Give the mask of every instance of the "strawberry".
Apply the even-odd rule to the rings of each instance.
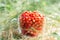
[[[38,35],[41,30],[42,32],[44,21],[44,16],[35,11],[34,12],[26,11],[22,13],[19,18],[20,27],[21,27],[22,34],[30,36],[37,36]]]

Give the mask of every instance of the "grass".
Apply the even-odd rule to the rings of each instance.
[[[40,12],[43,13],[45,16],[47,21],[46,23],[46,25],[48,27],[47,29],[49,28],[49,31],[50,31],[50,27],[49,26],[52,26],[52,28],[56,28],[55,32],[57,32],[57,29],[60,28],[60,25],[59,25],[60,24],[60,15],[59,14],[60,14],[60,0],[48,0],[48,1],[47,0],[0,0],[0,33],[1,35],[0,35],[0,40],[18,40],[21,39],[21,37],[17,35],[21,35],[21,34],[18,34],[18,32],[16,33],[16,35],[14,35],[14,32],[16,32],[18,27],[18,24],[17,21],[18,21],[18,16],[19,16],[19,14],[21,14],[24,11],[28,10],[28,11],[35,11],[35,10]],[[51,31],[50,34],[47,34],[47,35],[51,35]],[[59,40],[59,37],[57,37],[58,39]],[[4,37],[4,34],[6,37]],[[14,31],[15,29],[16,31]],[[11,35],[11,37],[9,37]],[[48,24],[48,25],[47,25]],[[52,29],[51,29],[52,30]],[[13,30],[13,31],[12,31]],[[48,33],[48,32],[47,33]],[[57,33],[58,34],[58,33]],[[53,35],[52,35],[53,36]],[[59,36],[59,35],[58,35]],[[15,37],[14,37],[15,36]]]

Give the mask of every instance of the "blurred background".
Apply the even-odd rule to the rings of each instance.
[[[17,30],[18,26],[18,16],[24,11],[28,11],[26,10],[31,11],[37,11],[45,15],[46,21],[46,29],[45,34],[49,35],[47,36],[52,36],[56,38],[58,40],[60,40],[60,0],[0,0],[0,40],[20,40],[23,38],[21,36],[23,35],[19,34]]]

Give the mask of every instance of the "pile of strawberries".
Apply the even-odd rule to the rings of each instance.
[[[20,15],[19,20],[21,31],[23,35],[31,36],[35,37],[33,36],[36,36],[42,31],[44,22],[44,16],[35,11],[34,12],[26,11],[24,12]]]

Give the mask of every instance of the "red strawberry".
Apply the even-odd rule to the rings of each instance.
[[[20,26],[22,29],[22,34],[32,36],[38,36],[36,35],[40,32],[37,31],[42,31],[44,22],[44,16],[40,14],[37,12],[33,12],[25,11],[27,12],[23,12],[20,16],[19,21],[20,19]]]

